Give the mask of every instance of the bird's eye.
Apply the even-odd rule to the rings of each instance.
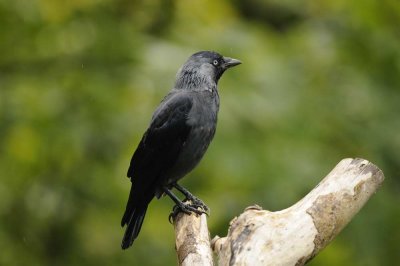
[[[214,66],[218,66],[219,65],[219,61],[218,60],[214,60],[213,63]]]

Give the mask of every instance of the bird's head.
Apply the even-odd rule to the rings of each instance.
[[[219,79],[226,70],[242,63],[239,60],[223,56],[216,52],[210,51],[202,51],[194,54],[190,57],[180,69],[177,74],[176,87],[180,88],[187,87],[199,86],[201,82],[212,83],[217,84]]]

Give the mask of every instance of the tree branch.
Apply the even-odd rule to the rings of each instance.
[[[301,200],[285,210],[274,212],[263,210],[258,206],[253,206],[246,208],[245,212],[231,221],[227,236],[221,238],[217,236],[212,240],[212,250],[218,254],[218,265],[303,265],[313,258],[325,247],[330,243],[376,191],[384,180],[384,175],[380,169],[368,161],[361,159],[344,159],[307,195]],[[212,265],[211,255],[209,251],[208,232],[205,215],[200,216],[180,214],[175,221],[176,245],[180,265]],[[184,264],[189,257],[196,258],[196,262],[192,261],[188,264]]]
[[[212,252],[210,246],[210,242],[209,231],[208,231],[206,215],[204,213],[200,216],[195,214],[187,215],[183,213],[179,213],[174,220],[176,240],[176,249],[179,261],[179,265],[183,266],[204,265],[204,266],[213,265]]]

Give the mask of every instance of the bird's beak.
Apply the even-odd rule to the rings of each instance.
[[[233,67],[242,63],[240,60],[232,58],[227,57],[223,57],[224,63],[224,68],[227,69]]]

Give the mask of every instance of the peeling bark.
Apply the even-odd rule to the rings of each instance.
[[[384,179],[382,171],[374,165],[363,159],[344,159],[307,195],[294,205],[282,211],[270,212],[256,205],[248,207],[240,216],[232,220],[226,237],[215,237],[211,244],[213,250],[218,256],[218,265],[303,265],[314,257],[334,239],[379,187]],[[208,233],[205,214],[199,217],[180,214],[174,223],[175,227],[178,256],[180,265],[212,265],[212,258],[209,247]],[[196,261],[185,264],[185,258],[196,257]],[[204,260],[198,260],[199,255]]]

